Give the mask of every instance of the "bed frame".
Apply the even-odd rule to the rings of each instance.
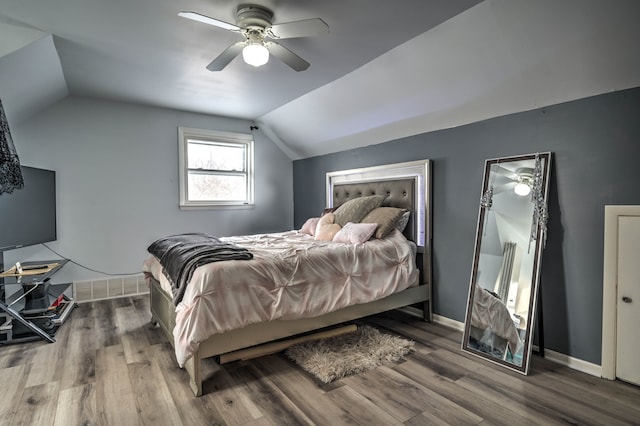
[[[199,348],[185,365],[190,378],[189,385],[196,396],[202,395],[202,378],[201,361],[205,358],[223,355],[231,352],[346,322],[393,309],[408,307],[420,310],[425,321],[432,321],[431,253],[430,168],[429,159],[412,162],[327,173],[327,206],[339,205],[350,199],[370,195],[383,195],[387,197],[383,205],[407,208],[413,213],[404,234],[418,246],[417,260],[420,271],[419,285],[370,303],[355,305],[317,317],[294,320],[278,320],[250,325],[246,327],[212,336],[200,344]],[[175,326],[175,309],[171,296],[164,292],[157,281],[151,277],[150,295],[152,322],[159,325],[172,345],[174,345],[173,330]]]

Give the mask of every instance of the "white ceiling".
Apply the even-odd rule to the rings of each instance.
[[[640,24],[640,3],[636,0],[408,0],[397,1],[365,0],[254,0],[275,12],[274,24],[319,17],[330,26],[329,36],[281,40],[282,44],[312,63],[308,70],[297,73],[273,58],[265,67],[253,68],[236,59],[220,73],[204,69],[213,58],[241,37],[229,31],[177,17],[177,11],[191,10],[232,23],[235,8],[245,1],[181,0],[2,0],[0,7],[0,95],[10,120],[21,121],[69,94],[110,99],[253,120],[294,159],[308,157],[376,143],[602,93],[640,86]]]

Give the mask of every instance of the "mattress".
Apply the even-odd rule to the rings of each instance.
[[[180,302],[176,307],[176,325],[173,331],[177,362],[182,366],[196,351],[200,343],[215,334],[244,327],[251,324],[279,319],[290,320],[318,316],[352,305],[374,301],[418,284],[419,276],[415,259],[416,248],[399,231],[395,230],[384,239],[374,239],[362,244],[348,244],[315,240],[310,236],[297,231],[222,238],[224,240],[249,249],[253,255],[253,260],[234,260],[210,263],[195,270]],[[162,264],[151,254],[145,261],[143,269],[159,281],[164,290],[171,294],[171,286],[162,271]]]

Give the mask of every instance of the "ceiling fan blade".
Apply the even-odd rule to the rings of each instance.
[[[519,180],[519,178],[518,174],[501,166],[497,164],[493,164],[490,169],[496,172],[496,173],[515,181]]]
[[[497,195],[503,192],[511,190],[512,191],[515,185],[515,183],[513,182],[495,186],[493,189],[493,195]]]
[[[220,71],[226,67],[235,57],[241,53],[243,48],[247,45],[247,41],[241,41],[243,42],[238,42],[231,45],[209,64],[206,68],[210,71]]]
[[[235,25],[206,16],[195,12],[187,11],[178,12],[178,16],[218,27],[232,31],[241,32],[242,30],[241,28]]]
[[[329,34],[329,26],[321,19],[315,18],[311,19],[291,22],[273,25],[267,28],[266,33],[272,38],[279,39],[317,36]]]
[[[292,68],[296,71],[303,71],[307,69],[310,65],[309,63],[288,49],[281,45],[277,43],[273,42],[265,42],[265,45],[271,54]]]

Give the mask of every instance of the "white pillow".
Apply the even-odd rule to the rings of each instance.
[[[355,244],[363,243],[369,240],[374,233],[378,225],[375,223],[359,223],[347,222],[336,234],[333,238],[334,242],[348,243]]]

